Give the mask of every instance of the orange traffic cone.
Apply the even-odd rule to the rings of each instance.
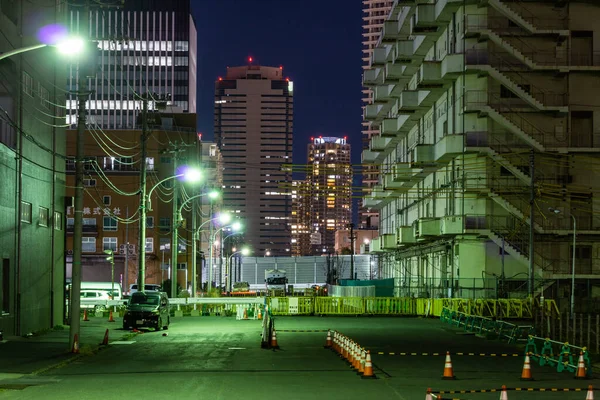
[[[333,349],[334,351],[339,353],[339,346],[338,339],[339,341],[339,336],[337,331],[334,331],[333,338]]]
[[[277,342],[276,333],[275,329],[273,329],[271,343],[271,348],[278,349],[279,349],[278,343]]]
[[[243,318],[245,320],[249,319],[248,318],[247,313],[247,309],[245,308],[244,307]]]
[[[328,330],[326,339],[326,343],[324,347],[326,348],[330,348],[332,347],[332,343],[331,332],[332,331]]]
[[[433,397],[431,392],[431,388],[428,388],[426,393],[426,397],[425,400],[433,400]]]
[[[592,385],[589,385],[588,387],[588,391],[585,400],[594,400],[594,397]]]
[[[87,313],[87,309],[84,309],[83,317],[83,321],[89,321],[88,315]]]
[[[114,318],[113,317],[113,312],[111,309],[109,312],[109,318],[108,322],[115,322]]]
[[[586,371],[585,362],[583,356],[583,352],[580,352],[580,356],[579,358],[578,365],[575,377],[575,379],[585,379],[587,378]]]
[[[72,352],[78,354],[79,352],[79,343],[78,334],[75,334],[74,337]]]
[[[367,350],[367,352],[365,362],[364,373],[362,376],[363,379],[376,379],[376,377],[373,372],[373,367],[370,354],[370,350]]]
[[[356,374],[363,375],[365,370],[364,368],[366,360],[366,353],[365,349],[361,349],[360,355],[360,359],[359,368]]]
[[[108,345],[109,339],[109,331],[110,330],[106,329],[103,341],[102,341],[101,345]]]
[[[533,379],[531,369],[529,353],[526,353],[524,364],[521,377],[520,379],[523,381],[532,381]]]
[[[448,351],[446,354],[445,365],[442,379],[447,380],[452,380],[456,379],[453,373],[453,368],[451,360],[450,354]]]
[[[262,312],[260,308],[258,310],[258,317],[257,315],[258,320],[262,320]]]
[[[499,400],[508,400],[507,394],[507,390],[505,385],[502,385],[502,390],[501,395]]]

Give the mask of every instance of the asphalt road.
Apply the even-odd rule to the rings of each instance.
[[[434,319],[403,318],[307,317],[276,317],[277,338],[280,350],[260,349],[260,321],[237,321],[233,318],[218,317],[174,318],[167,335],[150,330],[132,336],[130,341],[117,340],[103,350],[37,376],[18,390],[0,391],[0,399],[114,399],[142,397],[148,399],[277,399],[393,399],[404,400],[423,399],[428,386],[435,391],[496,389],[502,386],[528,388],[584,388],[583,392],[508,392],[508,399],[584,400],[589,383],[600,387],[600,380],[575,381],[572,374],[554,372],[550,367],[531,366],[535,382],[520,382],[524,357],[500,356],[520,352],[518,347],[465,334]],[[338,330],[372,351],[376,380],[362,380],[332,351],[324,348],[326,332],[303,332],[303,330],[324,330],[328,328]],[[454,355],[452,361],[456,381],[441,380],[446,350],[455,353],[484,353],[484,356]],[[499,393],[466,393],[462,394],[443,394],[442,399],[499,399]],[[110,338],[122,338],[124,333],[118,320]],[[398,355],[403,352],[419,355]]]

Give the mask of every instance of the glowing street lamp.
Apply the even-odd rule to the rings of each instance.
[[[238,251],[234,251],[227,259],[226,265],[225,284],[226,292],[229,293],[231,292],[232,281],[231,280],[231,272],[232,258],[237,254],[241,254],[244,256],[246,256],[250,254],[250,249],[247,247],[245,247]]]
[[[210,237],[210,249],[209,272],[209,276],[208,289],[210,290],[212,287],[212,275],[213,267],[214,243],[217,234],[226,228],[230,228],[236,232],[241,230],[242,228],[241,222],[237,221],[230,225],[223,225],[213,233]],[[223,245],[221,242],[220,254],[220,261],[222,258],[222,253]],[[229,217],[229,221],[231,217],[228,213]]]
[[[183,168],[180,173],[163,179],[153,186],[147,194],[145,192],[145,182],[142,186],[140,200],[139,238],[138,274],[138,288],[145,288],[145,266],[146,244],[146,228],[147,210],[152,211],[151,204],[151,196],[154,190],[163,183],[168,180],[181,178],[185,181],[192,182],[196,182],[200,180],[202,176],[200,170],[193,168]],[[175,233],[171,248],[171,268],[173,268],[174,260],[176,264],[177,256],[177,231],[175,227],[175,215],[172,222]],[[172,273],[172,281],[176,276],[176,266]],[[177,210],[177,205],[174,201],[174,215]]]
[[[70,37],[63,40],[59,41],[54,44],[42,43],[37,44],[16,49],[0,54],[0,60],[19,54],[30,51],[50,46],[51,47],[55,47],[60,54],[67,55],[78,55],[84,52],[85,46],[85,42],[82,38],[78,37]]]

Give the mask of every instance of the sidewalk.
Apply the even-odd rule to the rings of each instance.
[[[130,332],[121,330],[122,324],[121,318],[115,318],[115,322],[108,322],[108,318],[102,317],[90,317],[90,321],[81,321],[80,337],[79,341],[80,354],[74,354],[69,347],[69,326],[64,326],[64,330],[53,330],[42,334],[29,337],[14,336],[10,337],[4,337],[4,341],[0,343],[0,383],[6,384],[7,380],[16,379],[24,375],[36,375],[65,363],[71,362],[85,354],[89,354],[99,348],[107,329],[109,330],[109,341],[117,341]]]

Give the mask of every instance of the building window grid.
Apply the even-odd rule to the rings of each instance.
[[[103,251],[106,250],[111,250],[116,253],[117,251],[117,238],[115,237],[104,237],[103,240]]]
[[[118,229],[118,220],[115,218],[107,216],[103,217],[103,231],[117,231]]]
[[[22,201],[21,202],[21,214],[20,218],[21,222],[32,224],[32,204],[28,202]]]
[[[48,227],[49,221],[49,209],[45,207],[39,207],[38,222],[39,226]]]

